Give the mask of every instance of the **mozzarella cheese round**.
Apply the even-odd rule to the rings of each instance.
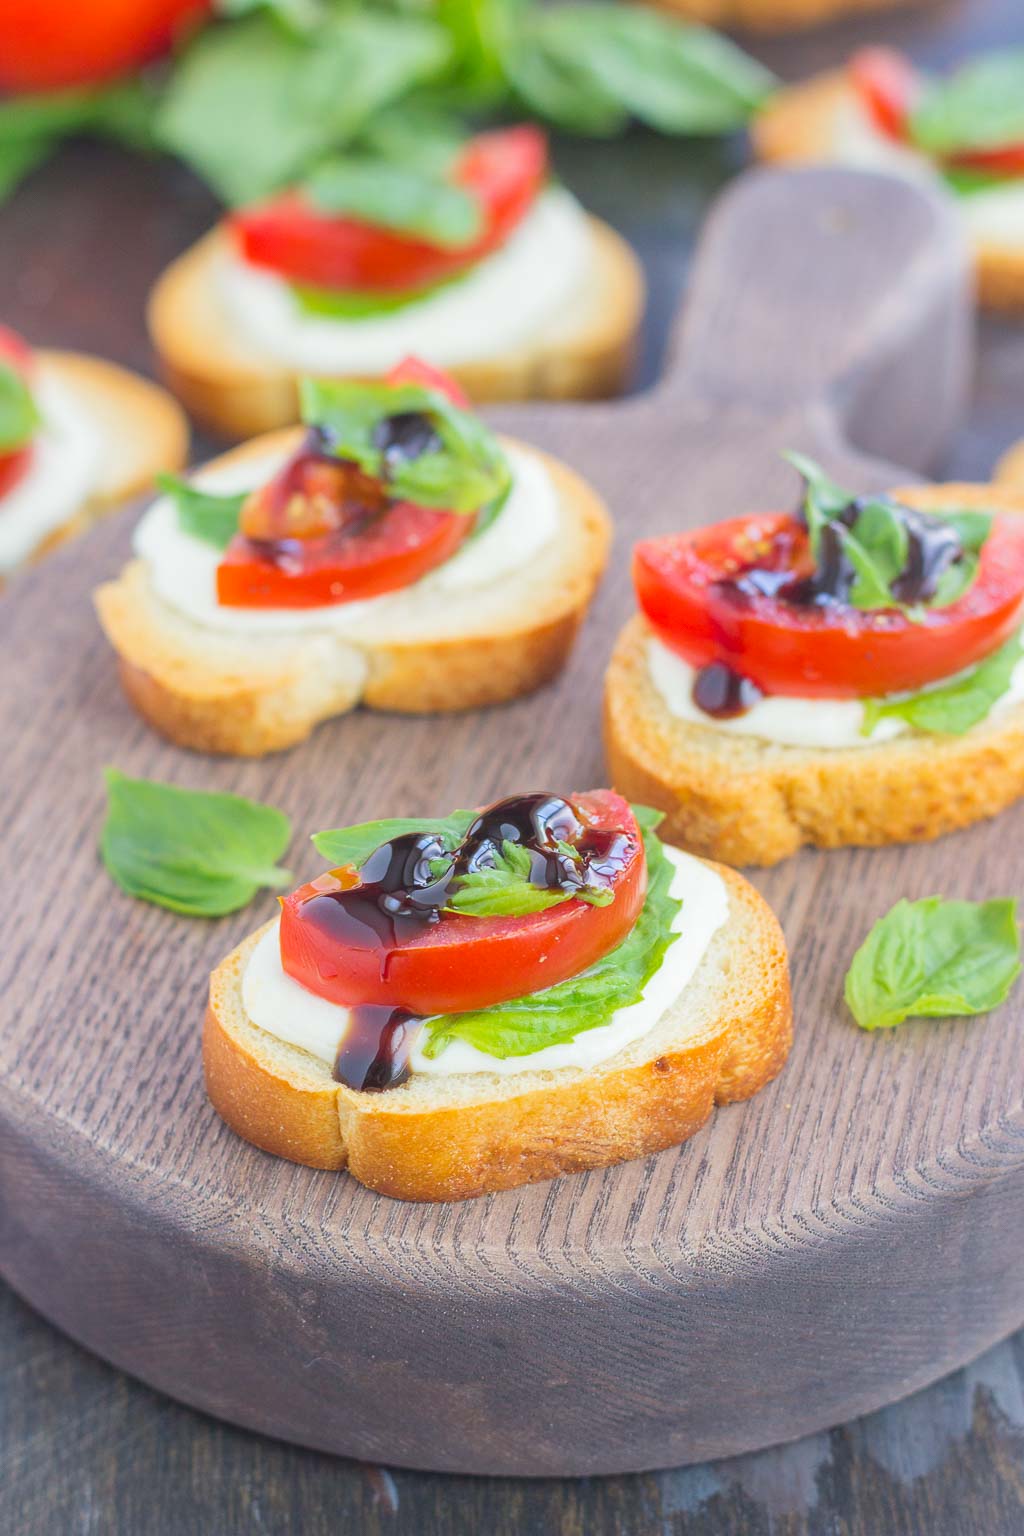
[[[101,468],[102,440],[98,428],[91,419],[86,405],[58,379],[44,372],[33,386],[33,394],[42,422],[34,440],[32,456],[27,471],[0,500],[0,573],[8,573],[25,562],[49,535],[74,518],[97,485]]]

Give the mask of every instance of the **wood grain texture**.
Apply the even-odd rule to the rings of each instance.
[[[989,895],[1012,890],[1015,815],[932,848],[799,857],[759,883],[781,915],[793,951],[799,1034],[789,1070],[755,1102],[723,1111],[681,1152],[455,1207],[411,1208],[373,1197],[347,1179],[285,1165],[237,1141],[217,1121],[200,1092],[198,1028],[207,971],[271,904],[208,926],[176,919],[114,893],[94,857],[102,765],[259,795],[296,816],[296,874],[315,868],[302,835],[319,825],[381,812],[428,811],[523,784],[600,782],[597,706],[606,650],[631,602],[624,556],[631,538],[794,494],[776,452],[783,442],[827,456],[835,472],[868,486],[893,473],[841,441],[844,430],[872,449],[920,466],[939,450],[956,420],[965,380],[964,263],[943,211],[923,196],[870,176],[757,173],[720,203],[705,237],[667,380],[648,396],[618,406],[509,409],[499,420],[586,469],[619,517],[619,559],[565,679],[533,701],[440,724],[355,717],[324,729],[295,753],[254,765],[186,759],[152,737],[127,709],[88,611],[89,587],[124,558],[129,520],[121,518],[26,582],[0,613],[0,633],[26,658],[0,704],[8,777],[20,807],[6,838],[8,942],[0,956],[6,1019],[0,1123],[0,1263],[39,1308],[103,1354],[185,1400],[287,1439],[394,1463],[499,1472],[589,1472],[696,1460],[802,1434],[911,1390],[1008,1332],[1024,1315],[1024,1279],[1001,1240],[1021,1219],[1024,1147],[1015,1003],[991,1020],[915,1026],[882,1038],[860,1035],[840,1008],[841,976],[859,936],[897,891]]]

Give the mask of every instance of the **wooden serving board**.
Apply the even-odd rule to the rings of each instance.
[[[0,948],[0,1270],[37,1308],[91,1348],[175,1397],[271,1435],[370,1460],[470,1472],[588,1473],[700,1461],[806,1433],[903,1395],[970,1357],[1024,1319],[1019,1233],[1024,1212],[1024,1117],[1020,1052],[1024,991],[990,1019],[912,1024],[872,1036],[857,1030],[841,1004],[842,975],[867,926],[899,895],[999,896],[1017,891],[1024,808],[933,846],[804,854],[756,880],[781,916],[793,957],[797,1041],[785,1073],[753,1102],[720,1111],[687,1146],[641,1162],[454,1206],[407,1206],[370,1194],[351,1179],[278,1162],[233,1137],[204,1100],[198,1044],[208,970],[273,908],[270,896],[218,923],[185,920],[120,895],[97,862],[103,766],[260,797],[288,809],[297,829],[290,862],[301,879],[320,868],[305,835],[319,827],[381,814],[431,813],[524,787],[583,788],[604,781],[598,727],[602,671],[619,625],[632,609],[627,554],[634,537],[793,500],[797,481],[776,455],[786,445],[821,456],[835,475],[866,489],[928,466],[948,438],[964,397],[970,344],[965,257],[947,213],[922,192],[861,173],[818,171],[749,174],[719,204],[704,238],[666,379],[651,394],[612,405],[509,408],[501,424],[565,456],[606,494],[619,524],[613,568],[565,677],[538,696],[488,713],[422,721],[359,713],[321,728],[303,748],[258,763],[198,758],[164,745],[128,710],[90,606],[90,590],[125,558],[133,516],[111,522],[30,574],[0,605],[5,674],[0,699],[4,768],[3,944]]]

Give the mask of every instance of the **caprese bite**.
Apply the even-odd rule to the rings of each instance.
[[[480,134],[458,145],[433,172],[349,158],[321,165],[305,182],[259,205],[239,210],[164,273],[149,306],[152,337],[174,387],[193,412],[228,435],[251,435],[298,419],[297,381],[302,374],[382,376],[411,351],[450,369],[474,399],[609,395],[623,386],[642,307],[642,276],[631,250],[606,226],[588,217],[568,191],[550,182],[546,140],[538,127],[524,125]]]
[[[523,794],[436,820],[383,821],[318,833],[312,841],[334,867],[282,900],[280,918],[255,933],[213,974],[204,1050],[208,1090],[215,1107],[239,1133],[271,1151],[319,1166],[348,1166],[367,1184],[407,1198],[458,1198],[571,1169],[613,1162],[682,1140],[705,1119],[715,1101],[747,1097],[776,1073],[789,1050],[790,1020],[785,955],[774,919],[745,881],[659,843],[656,816],[606,789],[564,797],[547,791]],[[722,960],[729,951],[755,978],[748,993]]]
[[[771,862],[805,841],[827,845],[930,837],[1001,809],[1024,790],[1024,523],[1021,497],[995,487],[920,487],[891,494],[854,496],[805,459],[792,456],[807,481],[798,513],[757,513],[636,546],[634,576],[641,613],[620,638],[607,681],[608,747],[617,782],[665,807],[669,835],[737,861]]]
[[[165,477],[164,494],[145,514],[135,534],[136,561],[96,595],[101,620],[121,659],[125,689],[142,714],[178,744],[254,756],[303,739],[318,721],[363,703],[403,711],[452,710],[507,700],[540,685],[562,666],[605,562],[609,537],[608,514],[587,486],[566,467],[521,443],[496,437],[473,412],[458,386],[443,374],[411,358],[378,383],[307,381],[302,389],[306,429],[274,434],[224,457],[189,482]]]
[[[184,461],[188,431],[179,408],[158,388],[102,360],[54,351],[35,352],[15,331],[0,325],[0,583],[25,564],[89,524],[98,512],[142,489],[161,462],[177,467]]]
[[[779,92],[762,111],[751,130],[756,150],[763,159],[777,161],[832,161],[921,180],[952,194],[975,250],[982,301],[994,307],[1024,308],[1024,49],[980,55],[946,77],[929,76],[896,50],[872,47],[854,54],[845,70],[817,77]]]

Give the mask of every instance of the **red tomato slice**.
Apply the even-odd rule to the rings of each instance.
[[[1024,144],[994,149],[976,149],[947,156],[944,163],[952,167],[976,170],[988,173],[997,178],[1010,178],[1024,176]]]
[[[926,610],[918,623],[896,610],[862,611],[845,605],[802,607],[759,593],[738,593],[720,583],[752,568],[807,571],[810,565],[806,529],[789,514],[763,514],[730,520],[700,530],[639,543],[634,552],[634,578],[641,609],[665,641],[696,668],[721,660],[768,693],[814,697],[874,697],[889,693],[916,690],[975,664],[1005,641],[1020,623],[1024,588],[1024,518],[997,517],[982,550],[978,574],[968,592],[953,606]]]
[[[213,0],[4,0],[0,10],[0,89],[15,91],[39,91],[103,81],[130,70],[167,51],[182,29],[209,11]]]
[[[641,835],[628,802],[612,791],[598,790],[571,796],[572,802],[590,824],[604,831],[622,831],[636,842],[628,861],[614,883],[615,900],[601,908],[575,898],[545,911],[515,918],[444,916],[436,923],[418,926],[411,937],[384,944],[369,928],[348,924],[344,944],[322,919],[337,911],[338,904],[324,894],[324,880],[309,883],[282,900],[280,941],[283,969],[310,991],[342,1005],[380,1004],[403,1008],[418,1016],[469,1011],[543,989],[580,973],[621,942],[635,924],[646,895],[646,863]]]
[[[547,149],[544,133],[530,124],[479,134],[462,152],[452,172],[452,180],[477,196],[483,213],[483,231],[474,242],[454,250],[370,225],[356,219],[325,214],[311,207],[297,191],[287,192],[267,203],[235,214],[229,222],[245,259],[299,283],[341,291],[393,293],[427,288],[459,273],[503,244],[531,206],[546,177]]]
[[[30,347],[17,333],[5,326],[0,325],[0,362],[12,367],[23,379],[30,382],[34,369],[34,358]],[[7,454],[0,454],[0,497],[4,496],[23,478],[31,463],[33,452],[33,445],[31,441]]]
[[[470,400],[456,380],[442,370],[434,367],[411,355],[405,358],[393,368],[387,376],[386,383],[395,386],[411,384],[435,390],[446,396],[453,405],[464,410],[472,408]]]
[[[874,46],[860,51],[850,60],[849,73],[853,86],[876,126],[889,137],[902,141],[906,139],[907,121],[920,94],[921,84],[916,71],[908,59],[896,50]]]
[[[380,514],[368,528],[350,534],[336,533],[320,538],[283,540],[267,545],[238,534],[226,550],[217,571],[217,598],[225,606],[296,608],[325,606],[374,596],[410,585],[449,558],[466,538],[474,525],[474,518],[399,501]]]

